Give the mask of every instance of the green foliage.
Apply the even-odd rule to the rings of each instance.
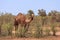
[[[43,30],[41,25],[39,24],[37,24],[37,29],[35,34],[35,38],[36,36],[38,38],[43,36]]]
[[[47,27],[45,31],[46,35],[47,36],[51,35],[50,32],[50,31]]]
[[[38,11],[39,16],[43,16],[41,17],[46,16],[46,11],[43,9],[39,10]]]
[[[30,15],[35,13],[31,10],[28,11],[28,12]]]
[[[53,32],[53,36],[57,35],[56,34],[56,29],[53,23],[51,26],[51,31]]]
[[[20,28],[18,28],[20,29],[16,31],[16,37],[25,37],[25,33],[26,35],[24,27]]]
[[[3,29],[2,34],[3,35],[11,35],[12,33],[12,24],[10,23],[6,24],[3,24],[2,27],[2,31]]]

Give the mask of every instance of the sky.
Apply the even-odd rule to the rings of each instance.
[[[20,12],[24,13],[25,15],[28,11],[29,10],[33,10],[36,15],[38,13],[38,9],[42,9],[46,10],[47,13],[51,11],[51,10],[55,10],[60,11],[60,0],[0,0],[0,12],[4,12],[13,13],[11,14],[16,15]]]

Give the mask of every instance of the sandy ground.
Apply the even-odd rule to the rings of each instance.
[[[17,38],[5,37],[0,37],[0,40],[60,40],[60,35],[58,36],[51,36],[40,38]]]
[[[38,38],[16,38],[4,37],[0,37],[0,40],[60,40],[60,36],[48,36],[50,37]]]
[[[15,38],[17,37],[13,38],[10,36],[4,37],[0,37],[0,40],[60,40],[60,32],[57,32],[56,35],[58,36],[50,36],[39,38]]]

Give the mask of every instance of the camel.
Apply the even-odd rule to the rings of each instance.
[[[28,31],[29,25],[32,20],[33,20],[34,14],[31,14],[29,18],[26,18],[26,16],[24,14],[20,13],[15,17],[14,25],[15,27],[15,32],[18,28],[19,23],[20,24],[24,26],[24,30],[25,28],[27,32]]]

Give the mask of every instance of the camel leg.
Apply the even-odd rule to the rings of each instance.
[[[18,25],[15,25],[15,31],[18,30]]]
[[[12,32],[12,36],[15,37],[16,36],[16,32],[18,28],[18,24],[17,26],[16,24]]]
[[[27,32],[29,28],[29,24],[27,24],[26,29]]]
[[[15,18],[14,24],[15,28],[15,32],[18,28],[18,24],[19,26],[18,22],[18,20],[17,22]]]
[[[25,27],[24,25],[25,32],[27,32],[29,27],[29,24],[25,24]]]
[[[25,34],[28,30],[29,26],[30,25],[25,24],[24,26],[24,30],[23,37],[26,37]]]

